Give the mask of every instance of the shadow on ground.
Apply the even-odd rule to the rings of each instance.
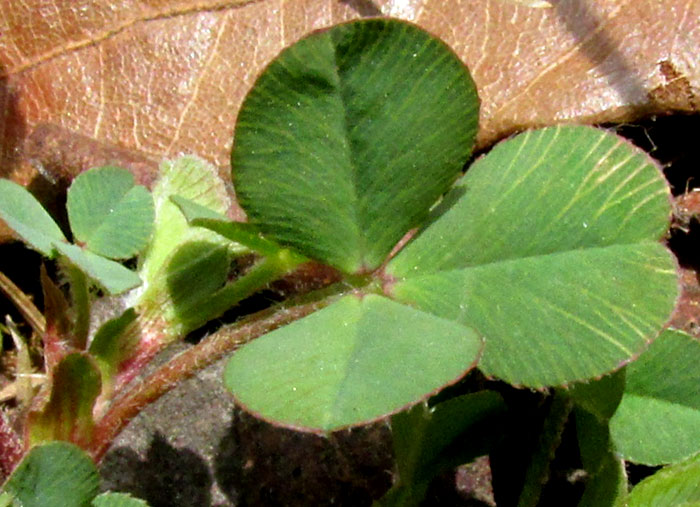
[[[231,397],[224,389],[221,380],[224,361],[202,371],[195,377],[184,382],[141,413],[117,439],[101,464],[103,489],[126,492],[148,501],[152,507],[209,506],[280,506],[327,505],[368,506],[391,486],[393,465],[389,430],[385,424],[377,424],[350,431],[343,431],[326,438],[275,427],[235,409]]]

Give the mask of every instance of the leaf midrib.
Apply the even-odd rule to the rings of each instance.
[[[357,328],[352,345],[352,352],[348,355],[344,365],[342,375],[336,385],[337,389],[332,408],[328,411],[326,421],[326,428],[331,429],[337,428],[337,422],[342,414],[342,402],[344,395],[352,386],[353,373],[359,363],[355,360],[362,351],[362,339],[365,335]],[[479,339],[481,343],[479,351],[474,361],[465,367],[465,371],[476,366],[480,360],[484,350],[484,337],[479,331],[460,322],[445,318],[386,296],[377,294],[365,294],[384,299],[405,306],[418,313],[423,314],[434,320],[442,321],[451,326],[456,325],[463,327],[467,332],[473,331]],[[352,320],[357,326],[361,325],[366,313],[361,304],[357,308],[357,313]],[[374,419],[375,420],[381,419],[404,410],[409,404],[399,407]]]
[[[366,268],[366,244],[364,236],[360,228],[361,221],[360,212],[360,199],[358,191],[358,185],[359,173],[350,141],[350,133],[352,129],[349,123],[347,102],[344,89],[343,80],[339,71],[337,46],[328,33],[326,39],[331,46],[333,57],[333,72],[337,94],[343,114],[343,134],[345,150],[344,156],[349,163],[351,170],[350,178],[352,191],[350,208],[352,209],[353,217],[353,232],[356,238],[359,265],[356,270],[362,273]]]

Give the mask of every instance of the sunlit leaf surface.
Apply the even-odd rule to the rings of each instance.
[[[54,256],[53,241],[66,241],[63,234],[53,219],[37,200],[23,187],[9,180],[0,179],[0,217],[25,241],[33,248],[49,258]]]
[[[465,66],[445,44],[412,25],[394,20],[371,20],[340,25],[308,37],[283,51],[263,72],[242,106],[236,125],[232,158],[233,176],[237,195],[251,222],[271,239],[293,247],[306,255],[351,273],[376,269],[403,234],[423,220],[430,206],[453,183],[469,156],[476,132],[478,104],[475,87]]]
[[[625,391],[619,406],[610,422],[611,434],[617,451],[627,460],[648,465],[657,465],[677,462],[700,451],[700,343],[697,339],[680,331],[667,330],[634,362],[627,367]]]
[[[12,494],[22,507],[45,507],[49,506],[82,507],[88,505],[99,489],[99,475],[96,467],[90,458],[77,446],[64,442],[51,442],[32,449],[14,471],[2,489]]]
[[[115,167],[102,167],[82,173],[73,182],[68,191],[67,204],[68,215],[75,242],[82,244],[93,252],[114,259],[126,259],[134,256],[145,247],[153,228],[154,211],[152,197],[145,187],[134,184],[134,177],[129,171]]]
[[[350,295],[303,319],[272,332],[252,342],[235,354],[227,365],[225,383],[242,405],[263,417],[289,426],[320,431],[328,431],[373,420],[399,410],[426,397],[446,384],[456,381],[472,367],[481,349],[481,341],[477,335],[461,325],[405,306],[378,295],[354,296]]]
[[[512,383],[537,387],[560,384],[603,375],[639,354],[668,318],[677,298],[676,267],[672,256],[659,241],[669,225],[669,188],[657,166],[647,155],[612,134],[586,127],[555,127],[526,133],[495,147],[488,155],[477,161],[434,214],[433,222],[389,264],[386,272],[397,280],[391,292],[400,301],[413,304],[427,312],[471,326],[486,338],[486,348],[479,369]]]

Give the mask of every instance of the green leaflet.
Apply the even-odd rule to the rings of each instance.
[[[632,507],[697,507],[700,503],[700,453],[684,462],[666,467],[655,474],[639,483],[631,492],[628,499],[627,506]]]
[[[153,228],[154,212],[153,200],[147,189],[140,185],[134,185],[134,176],[126,170],[114,167],[101,167],[82,173],[76,177],[68,191],[67,204],[68,215],[75,240],[93,252],[112,259],[127,259],[134,256],[145,247]]]
[[[50,442],[31,449],[14,471],[3,487],[3,491],[9,492],[22,507],[44,507],[51,506],[74,507],[84,507],[97,495],[99,488],[99,475],[96,467],[88,455],[75,445],[65,442]]]
[[[401,237],[424,219],[430,207],[458,176],[471,151],[477,125],[478,103],[475,88],[467,69],[445,44],[409,23],[376,18],[340,25],[306,37],[281,53],[260,76],[242,106],[235,129],[232,168],[237,195],[252,224],[271,240],[294,248],[306,256],[334,266],[347,273],[368,272],[378,267]]]
[[[667,320],[677,296],[675,263],[671,255],[658,241],[667,228],[670,211],[668,186],[653,160],[617,136],[588,127],[556,127],[529,132],[498,145],[471,168],[445,201],[454,205],[437,207],[427,228],[388,264],[387,273],[396,280],[390,294],[402,301],[477,329],[487,341],[480,369],[512,383],[536,387],[561,384],[602,375],[618,367],[639,353]]]
[[[392,262],[388,271],[395,276],[404,277],[577,250],[660,240],[668,228],[670,215],[670,189],[653,159],[620,137],[599,129],[579,126],[558,126],[527,132],[496,145],[487,155],[476,161],[444,200],[452,206],[441,205],[434,211],[429,227]]]
[[[202,310],[215,291],[225,284],[233,254],[246,251],[239,245],[225,240],[217,234],[199,227],[191,227],[176,205],[171,201],[171,197],[179,195],[207,208],[216,216],[226,213],[231,203],[223,182],[212,165],[201,159],[193,156],[183,156],[171,161],[164,161],[160,168],[160,177],[153,190],[155,205],[155,228],[152,240],[140,259],[139,273],[144,280],[145,290],[136,296],[134,303],[146,321],[152,321],[160,328],[169,341],[205,323],[206,315]]]
[[[0,217],[23,239],[33,248],[51,259],[54,255],[53,242],[66,240],[61,230],[41,204],[23,187],[7,179],[0,179],[0,194],[2,198],[0,202]]]
[[[55,249],[83,272],[113,295],[119,294],[140,285],[141,281],[137,274],[121,264],[71,244],[63,242],[54,242]]]
[[[674,463],[700,452],[700,371],[698,367],[700,360],[700,341],[681,331],[665,330],[638,359],[627,367],[625,389],[620,405],[610,421],[611,436],[620,455],[627,460],[650,465]]]
[[[0,505],[18,507],[84,507],[90,505],[97,507],[147,507],[148,503],[124,493],[106,492],[98,495],[100,480],[97,467],[86,453],[78,447],[67,442],[56,441],[34,446],[22,460],[0,491]]]
[[[225,383],[242,405],[265,418],[296,428],[329,431],[379,418],[425,398],[432,392],[460,378],[473,366],[481,348],[481,341],[475,333],[460,325],[394,302],[381,296],[369,294],[362,297],[346,296],[329,306],[305,318],[270,333],[245,346],[230,359],[225,372]]]

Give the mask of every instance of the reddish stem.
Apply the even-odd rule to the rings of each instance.
[[[334,298],[326,298],[322,300],[286,308],[274,307],[257,313],[236,324],[225,327],[206,338],[197,345],[175,357],[136,385],[123,396],[116,400],[96,425],[92,445],[88,451],[96,462],[100,461],[116,436],[146,405],[154,401],[174,387],[183,380],[193,375],[199,370],[250,341],[277,328],[299,319],[329,304]]]
[[[135,377],[139,375],[151,360],[171,342],[167,340],[162,339],[163,330],[156,330],[146,323],[141,329],[138,321],[131,325],[125,333],[135,337],[134,342],[136,345],[133,351],[128,358],[119,365],[119,371],[115,377],[113,389],[115,393],[121,392]]]

